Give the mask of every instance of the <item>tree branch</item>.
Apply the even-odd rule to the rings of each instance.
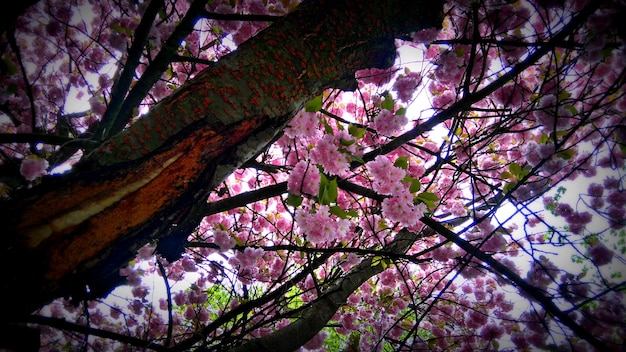
[[[63,330],[92,335],[109,339],[121,342],[125,344],[146,349],[150,349],[156,351],[161,351],[165,352],[170,350],[162,346],[152,342],[113,332],[94,328],[69,322],[63,319],[47,317],[36,315],[32,315],[25,318],[26,322],[39,325],[43,325]]]
[[[378,155],[389,153],[415,138],[456,115],[460,112],[469,109],[475,103],[483,99],[504,85],[541,59],[545,55],[552,50],[555,43],[561,42],[574,32],[598,7],[600,3],[594,2],[584,8],[568,23],[545,44],[539,47],[524,60],[516,65],[510,70],[483,88],[471,94],[467,95],[444,110],[423,123],[420,124],[411,130],[397,137],[388,143],[363,155],[362,159],[367,162],[372,160]],[[353,168],[361,164],[357,161],[353,161],[350,166]]]
[[[207,19],[229,21],[248,21],[269,22],[273,22],[285,16],[266,15],[252,14],[226,14],[203,11],[201,14],[202,17]]]
[[[135,31],[135,36],[132,44],[128,51],[128,56],[122,72],[119,78],[112,87],[112,91],[108,107],[94,136],[96,140],[101,140],[115,132],[111,128],[117,125],[116,122],[120,117],[124,100],[134,77],[136,69],[140,62],[144,46],[146,43],[153,23],[160,10],[164,5],[164,0],[156,0],[150,2],[142,17],[141,21]]]
[[[353,268],[343,277],[338,279],[335,284],[330,286],[317,300],[307,307],[301,310],[300,317],[289,325],[273,333],[251,341],[230,350],[228,352],[267,351],[279,352],[284,351],[292,351],[303,345],[317,334],[323,328],[336,312],[347,300],[350,295],[367,280],[380,272],[384,271],[385,267],[381,262],[374,262],[373,258],[369,257]],[[393,241],[384,247],[384,250],[399,254],[405,253],[419,236],[419,235],[402,228],[397,234]]]
[[[422,217],[420,220],[440,235],[454,243],[466,252],[487,264],[491,268],[514,283],[516,286],[543,306],[546,311],[552,315],[578,335],[599,350],[604,351],[610,350],[606,344],[595,337],[587,330],[579,325],[568,315],[562,311],[554,304],[550,298],[546,296],[538,289],[524,280],[509,268],[499,262],[491,256],[474,247],[471,243],[461,238],[455,233],[436,221],[429,217]]]
[[[97,146],[97,142],[87,139],[81,139],[49,134],[14,133],[0,133],[0,144],[17,143],[28,143],[33,144],[40,143],[54,145],[66,145],[71,144],[78,148],[87,148]]]

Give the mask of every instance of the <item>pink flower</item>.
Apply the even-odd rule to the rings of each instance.
[[[134,297],[142,299],[145,298],[148,293],[148,288],[144,286],[136,286],[131,291]]]
[[[588,194],[593,197],[601,197],[603,194],[604,189],[602,185],[595,183],[591,183],[588,188]]]
[[[306,236],[307,240],[314,244],[328,241],[332,241],[336,239],[340,239],[345,236],[349,228],[349,221],[344,219],[335,219],[330,216],[328,206],[323,205],[319,207],[315,213],[312,213],[303,209],[299,209],[296,214],[295,219],[302,231]]]
[[[393,86],[393,90],[397,92],[399,100],[406,103],[410,101],[412,97],[414,92],[421,82],[421,75],[417,72],[409,72],[405,75],[400,75],[396,80]]]
[[[406,226],[411,226],[415,225],[427,210],[425,204],[421,203],[417,204],[418,205],[413,204],[412,197],[393,196],[390,198],[386,198],[382,203],[382,211],[385,218],[395,222],[399,222]]]
[[[355,74],[356,79],[366,84],[373,84],[378,86],[383,85],[390,82],[392,76],[392,72],[393,68],[383,69],[372,68],[368,69],[358,70]]]
[[[91,110],[92,113],[100,116],[104,115],[104,114],[106,110],[106,106],[98,97],[94,96],[87,101],[89,102]]]
[[[498,233],[494,233],[481,247],[481,251],[482,250],[486,252],[498,252],[502,250],[506,245],[507,244],[506,240],[499,231]]]
[[[394,194],[394,185],[401,184],[401,180],[405,177],[406,173],[404,169],[394,166],[393,163],[385,156],[379,154],[374,160],[367,164],[367,170],[371,173],[373,181],[373,189],[377,192],[384,195],[389,195]]]
[[[395,276],[392,270],[384,270],[380,275],[380,283],[385,286],[391,287],[395,287],[397,281]]]
[[[197,270],[196,265],[194,260],[188,257],[183,257],[181,260],[181,264],[183,268],[186,272],[194,272]]]
[[[339,175],[348,170],[349,165],[347,157],[344,153],[340,152],[337,145],[336,146],[332,135],[326,135],[320,139],[310,153],[311,159],[314,163],[320,164],[327,173],[334,175]]]
[[[325,332],[320,332],[314,337],[306,343],[305,342],[304,347],[308,350],[313,350],[322,348],[324,340],[325,340],[328,334]]]
[[[499,325],[490,324],[483,327],[480,332],[480,336],[485,339],[490,340],[499,338],[503,335],[505,331],[503,326]]]
[[[608,248],[601,242],[597,241],[593,246],[588,249],[588,253],[589,255],[596,265],[600,266],[605,265],[611,262],[614,255],[614,252]]]
[[[455,51],[448,50],[439,55],[437,62],[438,65],[435,71],[435,75],[438,81],[444,84],[454,84],[459,82],[463,73],[462,67],[464,66],[464,61],[463,57],[458,55]]]
[[[399,131],[408,123],[408,118],[404,115],[394,115],[391,111],[387,110],[382,110],[374,119],[373,124],[373,128],[378,132],[386,136],[390,136]]]
[[[522,87],[515,83],[508,83],[501,88],[497,90],[493,93],[493,98],[496,103],[505,106],[519,106],[522,102],[524,97],[523,94]]]
[[[318,194],[320,179],[320,174],[319,169],[315,166],[310,164],[303,160],[300,160],[292,170],[289,176],[288,183],[288,188],[289,192],[296,195],[305,194],[314,196]]]
[[[38,178],[47,174],[48,162],[47,160],[40,158],[36,156],[30,156],[23,159],[20,168],[20,172],[28,181],[32,181]]]
[[[429,43],[437,39],[438,33],[439,33],[439,29],[435,28],[427,28],[414,33],[411,36],[414,42],[421,43]]]
[[[236,245],[236,241],[227,231],[217,230],[216,230],[214,234],[214,243],[218,245],[220,248],[220,252],[226,251],[231,249]]]
[[[138,250],[138,257],[141,259],[146,260],[152,258],[153,255],[155,250],[155,246],[149,244],[144,246]]]
[[[300,137],[316,138],[321,134],[320,124],[319,120],[316,114],[312,112],[306,112],[301,109],[294,117],[291,121],[288,127],[284,128],[284,134],[293,139]]]

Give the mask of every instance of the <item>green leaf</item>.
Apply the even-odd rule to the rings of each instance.
[[[6,71],[6,73],[10,74],[14,74],[18,72],[19,71],[17,66],[9,59],[3,57],[1,61],[0,62],[0,69]]]
[[[567,160],[571,159],[575,154],[575,151],[571,149],[567,149],[569,150],[564,150],[557,153],[556,152],[556,156],[562,159]]]
[[[337,180],[335,179],[328,181],[327,177],[323,174],[320,174],[320,187],[318,199],[320,203],[324,205],[328,205],[336,201],[338,195],[338,191]]]
[[[405,115],[406,111],[406,108],[402,107],[403,108],[399,108],[396,112],[395,115],[399,116],[404,115]]]
[[[303,200],[303,199],[301,196],[292,194],[290,193],[287,198],[286,203],[291,206],[296,207],[300,206]]]
[[[322,95],[319,95],[307,103],[304,108],[306,112],[315,112],[319,111],[322,107]]]
[[[334,206],[329,207],[329,212],[343,219],[347,219],[350,217],[348,213],[339,206],[338,205],[334,205]]]
[[[503,179],[508,179],[513,177],[513,176],[510,172],[506,171],[500,174],[500,177]]]
[[[325,133],[332,135],[334,135],[334,132],[332,128],[325,119],[324,122]]]
[[[573,114],[571,115],[578,115],[578,111],[573,105],[569,104],[568,104],[563,107],[568,110]]]
[[[394,166],[406,170],[408,166],[408,157],[406,156],[399,156],[394,163]]]
[[[548,134],[542,133],[539,137],[537,142],[540,144],[542,144],[548,142],[549,138]]]
[[[565,90],[562,90],[558,95],[558,100],[561,101],[567,99],[571,97],[571,94]]]
[[[382,101],[381,106],[382,108],[391,111],[393,111],[394,106],[394,102],[392,97],[391,94],[387,93],[385,96],[384,100]]]
[[[353,160],[359,162],[361,164],[365,164],[365,160],[361,157],[357,155],[354,154],[350,154],[350,155],[352,159]]]
[[[513,162],[514,163],[509,164],[509,170],[512,175],[519,179],[519,175],[520,175],[522,171],[522,167],[517,163]]]
[[[385,270],[388,266],[388,261],[384,258],[381,256],[375,256],[372,260],[371,266],[374,267],[381,265],[383,270]]]
[[[409,191],[412,193],[418,192],[420,190],[421,186],[421,182],[417,179],[413,179],[412,181],[411,179],[411,184],[409,188]]]
[[[366,131],[364,128],[360,128],[353,124],[350,124],[348,127],[349,134],[354,137],[358,139],[363,138],[365,135]]]
[[[340,142],[341,145],[344,146],[349,146],[355,143],[357,141],[352,139],[350,140],[341,139]]]
[[[506,183],[504,187],[503,186],[503,191],[504,193],[508,193],[512,188],[516,186],[517,182],[513,181],[514,182],[510,182]]]
[[[438,201],[439,199],[439,197],[435,194],[431,192],[423,192],[417,195],[418,199],[426,201]]]
[[[318,199],[320,202],[322,198],[325,191],[328,186],[328,180],[324,173],[320,173],[320,181],[318,193]]]
[[[439,197],[435,194],[431,192],[423,192],[419,194],[418,194],[416,198],[415,199],[424,203],[427,207],[431,209],[435,207],[436,206],[435,202],[439,201]]]
[[[330,180],[328,188],[329,198],[330,196],[330,202],[334,202],[337,200],[338,194],[338,187],[337,180],[336,178],[332,178],[334,179]]]
[[[402,180],[402,182],[409,182],[410,184],[409,191],[412,193],[418,192],[421,187],[421,182],[417,179],[414,178],[409,175],[406,175]]]

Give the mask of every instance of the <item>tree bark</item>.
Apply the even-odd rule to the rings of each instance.
[[[3,292],[8,293],[6,319],[29,313],[58,296],[67,296],[77,299],[100,297],[120,283],[119,269],[132,259],[137,249],[150,241],[167,238],[170,259],[178,255],[187,236],[204,216],[197,206],[205,204],[209,192],[234,170],[263,150],[306,102],[330,87],[349,87],[357,69],[390,67],[395,55],[394,38],[424,28],[440,26],[442,19],[442,1],[404,1],[400,0],[351,2],[349,1],[304,1],[295,11],[266,29],[211,67],[201,72],[128,128],[110,139],[92,153],[68,176],[47,179],[40,186],[1,206],[0,211],[5,234],[2,239]]]

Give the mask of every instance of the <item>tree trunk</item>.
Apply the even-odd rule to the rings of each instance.
[[[2,204],[2,222],[5,227],[2,245],[3,290],[9,297],[5,318],[26,314],[57,297],[67,296],[77,299],[103,296],[120,283],[119,269],[132,259],[137,249],[150,241],[163,239],[158,246],[171,259],[178,257],[187,236],[204,216],[196,206],[206,202],[209,192],[234,170],[263,150],[306,102],[330,87],[347,88],[355,84],[353,77],[355,70],[372,67],[390,67],[395,55],[394,38],[422,28],[440,26],[442,18],[442,1],[404,1],[400,0],[351,2],[335,0],[331,1],[305,1],[295,11],[266,29],[211,67],[204,70],[127,129],[107,141],[97,150],[91,153],[69,176],[52,178],[7,204]]]

